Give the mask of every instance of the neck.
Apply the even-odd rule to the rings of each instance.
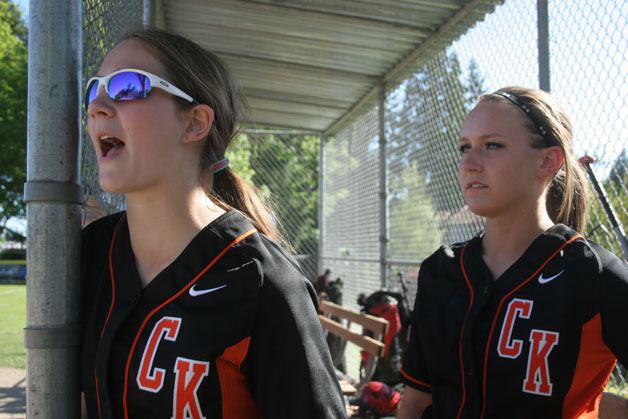
[[[554,225],[546,211],[544,202],[537,207],[537,211],[522,211],[522,216],[513,218],[512,214],[502,217],[490,217],[486,220],[484,236],[482,240],[482,256],[495,280],[518,259],[522,256],[525,251],[538,236]]]
[[[155,276],[174,261],[197,234],[208,224],[225,212],[213,203],[205,194],[201,187],[197,186],[185,192],[171,190],[153,194],[127,194],[127,215],[131,244],[136,259],[136,263],[140,277],[144,286],[148,284]]]

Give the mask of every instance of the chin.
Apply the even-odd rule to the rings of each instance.
[[[103,176],[99,176],[99,185],[103,192],[119,194],[125,193],[126,190],[121,183],[122,182],[117,182],[113,179]]]
[[[469,211],[478,216],[486,218],[491,216],[494,212],[492,207],[488,205],[476,202],[471,201],[467,201],[466,203]]]

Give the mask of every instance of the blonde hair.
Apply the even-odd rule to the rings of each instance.
[[[494,92],[480,96],[479,102],[500,102],[519,107],[527,114],[532,113],[525,119],[532,148],[542,148],[552,146],[558,146],[564,154],[564,165],[551,182],[546,198],[546,208],[551,219],[556,223],[562,223],[569,226],[579,232],[583,232],[587,222],[590,192],[584,171],[573,154],[572,149],[573,136],[571,123],[565,112],[552,96],[542,90],[509,85]],[[533,121],[542,124],[542,129],[535,125]],[[522,108],[527,107],[527,112]]]
[[[162,30],[149,28],[135,30],[128,33],[121,40],[135,39],[141,41],[155,57],[164,66],[168,80],[190,95],[199,103],[208,105],[214,112],[214,120],[208,136],[204,143],[200,164],[201,179],[210,173],[213,164],[224,158],[226,149],[237,134],[238,122],[246,105],[241,90],[227,67],[219,57],[187,38]],[[212,174],[213,182],[210,187],[206,184],[206,193],[218,205],[227,211],[234,208],[246,215],[258,231],[286,245],[288,244],[281,236],[273,221],[272,211],[258,195],[256,190],[231,169],[227,168]],[[176,97],[178,103],[182,108],[193,106],[184,100]]]

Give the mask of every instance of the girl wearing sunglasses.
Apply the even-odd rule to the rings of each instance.
[[[127,210],[98,220],[83,229],[82,258],[84,329],[82,352],[82,385],[87,413],[90,418],[338,418],[346,416],[343,402],[317,316],[315,292],[292,257],[283,250],[271,214],[249,186],[232,171],[224,154],[236,131],[242,98],[237,85],[220,59],[185,38],[157,30],[139,30],[128,35],[105,57],[98,74],[87,82],[85,100],[88,130],[98,159],[100,185],[104,191],[125,194]]]
[[[586,178],[571,152],[572,133],[570,121],[550,95],[535,89],[508,87],[483,96],[463,123],[460,142],[459,180],[465,201],[472,212],[485,218],[485,232],[467,242],[441,248],[423,263],[420,270],[411,334],[402,371],[406,389],[398,414],[398,418],[597,418],[601,394],[618,359],[624,366],[628,365],[628,265],[614,255],[581,236],[586,224],[587,200]]]

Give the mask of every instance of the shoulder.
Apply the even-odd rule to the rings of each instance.
[[[565,246],[563,250],[563,256],[571,261],[583,263],[595,273],[602,274],[605,272],[614,272],[618,274],[626,275],[626,262],[594,241],[588,239],[565,225],[559,224],[552,228],[551,235],[565,241],[570,241],[569,245]]]
[[[289,289],[296,287],[303,288],[308,282],[295,258],[276,242],[262,233],[257,232],[247,236],[234,246],[234,255],[243,260],[255,260],[260,273],[261,286],[274,286]],[[255,228],[243,214],[236,211],[230,211],[216,229],[234,238],[247,234]]]
[[[267,289],[271,288],[283,293],[303,292],[312,286],[307,279],[298,263],[291,254],[272,239],[260,233],[251,241],[250,246],[246,251],[259,262],[259,266],[262,274],[263,287]]]
[[[100,239],[104,236],[111,236],[118,222],[126,212],[119,212],[101,218],[89,224],[83,228],[81,234],[83,242]]]
[[[578,256],[587,260],[594,266],[597,273],[602,277],[611,277],[620,279],[624,282],[628,282],[628,265],[626,261],[621,259],[613,253],[609,251],[597,243],[589,240],[582,240],[579,247],[577,256]]]
[[[473,239],[463,242],[442,246],[421,263],[421,272],[424,274],[432,274],[438,276],[454,270],[458,272],[460,264],[460,258],[463,252],[466,252],[468,247],[474,245],[478,238],[473,238]]]
[[[99,254],[108,248],[116,226],[125,213],[123,212],[113,214],[103,217],[91,223],[82,229],[81,236],[82,259],[85,260]]]
[[[622,286],[628,286],[628,264],[623,260],[597,243],[581,236],[575,237],[577,234],[567,227],[561,226],[568,232],[563,236],[566,238],[575,238],[568,246],[564,247],[562,254],[564,260],[572,266],[577,268],[578,276],[581,280],[591,284],[596,284],[604,289],[611,283]]]

